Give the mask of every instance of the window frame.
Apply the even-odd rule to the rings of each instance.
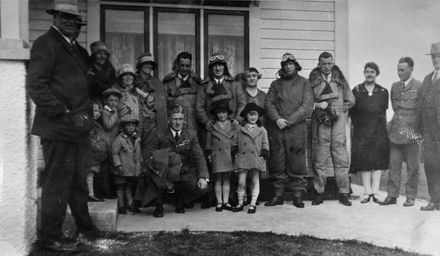
[[[206,59],[204,63],[206,67],[205,73],[207,73],[208,61],[207,61],[210,56],[208,50],[209,52],[209,45],[208,41],[209,39],[208,28],[209,30],[208,21],[208,15],[222,15],[239,16],[239,15],[244,17],[244,68],[243,73],[249,66],[249,11],[233,10],[235,11],[225,10],[205,9],[204,12],[204,39],[203,37],[204,43],[204,55]]]
[[[149,52],[150,46],[149,34],[150,30],[150,22],[149,18],[150,14],[149,11],[149,7],[135,6],[112,5],[100,5],[100,40],[105,42],[105,33],[106,29],[105,24],[105,18],[106,18],[105,14],[106,10],[127,11],[143,11],[144,13],[144,52]],[[133,64],[136,65],[136,63]]]
[[[158,13],[161,12],[189,13],[195,14],[195,53],[190,53],[193,54],[193,63],[195,59],[197,64],[195,70],[196,74],[200,74],[201,61],[200,58],[200,41],[201,37],[200,32],[200,9],[186,8],[182,8],[160,7],[153,7],[153,55],[158,57],[158,26],[159,28],[158,19]],[[158,75],[158,72],[155,72],[155,75]]]

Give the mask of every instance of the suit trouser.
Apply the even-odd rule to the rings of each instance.
[[[83,148],[79,144],[59,141],[53,141],[42,139],[41,141],[45,163],[45,167],[41,179],[42,183],[41,208],[41,228],[40,233],[42,239],[50,239],[57,238],[62,236],[62,225],[65,219],[67,204],[69,205],[73,217],[77,226],[78,232],[91,230],[95,228],[89,214],[87,202],[88,198],[88,190],[86,184],[86,174]]]
[[[400,191],[401,177],[402,163],[405,162],[407,167],[406,197],[408,198],[415,199],[417,194],[418,182],[419,171],[420,157],[420,148],[419,144],[415,143],[405,144],[397,144],[391,143],[390,152],[390,168],[388,175],[388,186],[387,184],[388,195],[394,197],[398,197]]]
[[[424,163],[426,176],[428,187],[428,191],[431,198],[431,202],[436,203],[440,203],[440,143],[430,142],[424,142]]]
[[[202,196],[208,192],[208,189],[203,190],[199,188],[197,183],[198,181],[197,177],[192,177],[192,178],[180,180],[181,181],[174,182],[174,189],[176,194],[176,198],[177,200],[181,200],[186,204],[191,202]],[[159,204],[163,203],[162,195],[160,194],[159,194],[157,199],[157,203]]]
[[[334,169],[335,180],[338,187],[339,193],[348,194],[350,189],[349,180],[349,170],[350,164],[346,142],[346,131],[347,113],[342,113],[337,116],[337,119],[330,127],[323,124],[317,124],[315,120],[312,121],[312,133],[317,133],[313,135],[313,158],[315,175],[314,176],[314,184],[315,190],[319,193],[324,193],[326,182],[326,171],[330,169]]]
[[[282,130],[275,128],[274,129],[269,138],[270,146],[270,170],[273,181],[274,195],[278,197],[282,197],[286,186],[287,185],[292,188],[294,192],[306,191],[307,180],[303,177],[307,175],[305,150],[306,126],[306,121],[294,127],[286,128]]]

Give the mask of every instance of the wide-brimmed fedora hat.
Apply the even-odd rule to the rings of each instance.
[[[147,63],[151,63],[154,70],[155,69],[157,68],[157,64],[154,59],[153,55],[150,53],[145,53],[140,56],[139,56],[136,67],[137,70],[140,70],[142,64]]]
[[[431,44],[431,53],[427,54],[428,55],[433,55],[440,54],[440,42],[435,43]]]
[[[46,9],[46,13],[53,15],[58,12],[60,12],[78,16],[82,16],[83,15],[79,12],[78,7],[77,0],[54,0],[53,7],[52,9]]]

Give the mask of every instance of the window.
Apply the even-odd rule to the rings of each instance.
[[[155,30],[154,37],[156,46],[154,55],[158,61],[158,77],[162,78],[168,73],[172,72],[173,61],[180,52],[185,51],[190,52],[193,56],[193,69],[195,69],[197,74],[199,72],[198,63],[199,41],[196,39],[199,37],[198,28],[200,27],[199,22],[199,12],[195,10],[189,11],[182,9],[180,12],[179,9],[163,9],[155,8]]]
[[[205,11],[205,16],[205,36],[205,42],[207,42],[205,49],[205,55],[208,57],[214,53],[219,52],[224,54],[227,58],[228,67],[231,74],[236,74],[244,71],[244,70],[248,65],[248,44],[247,40],[248,36],[248,31],[247,16],[242,12],[209,11]]]
[[[111,60],[116,68],[125,63],[135,64],[138,56],[144,52],[149,52],[151,48],[159,69],[154,74],[161,79],[172,70],[173,61],[179,52],[188,50],[193,56],[193,70],[203,78],[204,74],[199,74],[203,65],[205,75],[207,71],[207,60],[212,53],[220,52],[226,55],[229,69],[231,76],[243,71],[249,65],[249,50],[248,11],[231,11],[207,9],[203,10],[203,25],[201,29],[201,8],[179,8],[124,6],[111,5],[101,5],[101,37],[107,44],[111,53]],[[151,27],[153,31],[149,31],[149,15],[153,15]],[[152,36],[152,47],[148,44]],[[201,59],[201,50],[204,54],[204,59]],[[204,36],[200,35],[203,28]],[[148,13],[151,7],[152,13]]]
[[[142,10],[142,8],[128,9],[117,9],[103,8],[104,20],[103,28],[101,35],[102,40],[107,43],[111,56],[111,60],[116,69],[122,65],[127,63],[130,64],[135,65],[138,56],[142,54],[147,49],[148,41],[148,26],[146,22],[147,12]]]

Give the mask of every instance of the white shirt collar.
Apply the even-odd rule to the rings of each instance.
[[[411,77],[405,81],[403,81],[403,82],[406,88],[407,85],[408,87],[408,85],[413,78]]]
[[[215,81],[218,85],[218,83],[222,83],[224,81],[225,77],[224,76],[220,79],[214,78]]]
[[[183,79],[181,80],[186,81],[188,79],[189,75],[189,74],[184,77],[183,78],[179,72],[177,72],[177,74],[178,78]]]
[[[70,44],[72,44],[71,40],[62,33],[61,32],[56,26],[52,25],[51,25],[54,29],[58,31],[65,40]]]
[[[176,136],[176,132],[180,137],[181,131],[180,129],[180,131],[176,131],[171,128],[170,129],[174,138]]]

